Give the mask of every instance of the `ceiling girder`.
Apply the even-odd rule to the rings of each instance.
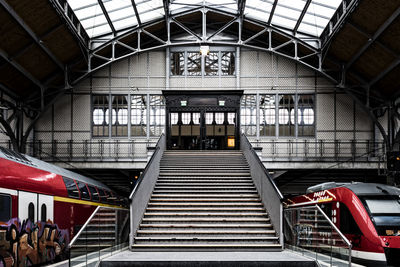
[[[104,5],[103,2],[103,0],[98,0],[98,2],[101,8],[102,12],[104,15],[107,21],[107,22],[111,29],[113,34],[115,35],[116,33],[115,27],[114,26]]]
[[[44,88],[44,85],[30,73],[23,67],[20,64],[13,60],[10,60],[8,55],[5,51],[0,48],[0,56],[4,59],[9,63],[21,73],[33,83],[40,88]]]
[[[356,54],[352,57],[346,65],[345,70],[349,69],[361,56],[379,37],[392,23],[400,14],[400,6],[378,29],[370,39],[366,42],[362,48],[358,50]]]
[[[275,11],[278,1],[279,0],[275,0],[272,7],[269,18],[267,24],[270,25],[274,15]]]
[[[64,64],[46,47],[43,42],[24,21],[5,0],[0,0],[0,3],[9,14],[29,35],[35,42],[51,59],[61,70],[64,70]]]
[[[137,9],[137,7],[135,1],[136,0],[131,0],[132,6],[134,10],[136,18],[137,18],[137,21],[139,26],[139,28],[142,24],[139,13]]]
[[[307,0],[307,1],[300,15],[300,17],[299,17],[293,30],[294,34],[296,34],[299,27],[301,23],[302,22],[305,15],[306,14],[309,7],[311,3],[311,0]]]
[[[370,87],[374,86],[378,81],[379,81],[391,71],[395,68],[400,65],[400,57],[396,57],[398,58],[393,62],[385,69],[376,76],[369,84]]]

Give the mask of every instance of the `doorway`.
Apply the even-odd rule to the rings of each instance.
[[[202,92],[200,96],[198,92],[177,92],[165,91],[164,94],[166,98],[166,120],[167,148],[181,150],[222,150],[239,149],[239,120],[240,116],[239,112],[240,98],[242,91],[226,92]]]

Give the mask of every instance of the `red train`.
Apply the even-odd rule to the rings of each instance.
[[[68,251],[68,243],[73,237],[79,227],[83,225],[98,206],[120,207],[125,205],[126,199],[120,197],[105,185],[97,181],[22,154],[0,147],[0,266],[27,266],[66,259]]]
[[[292,198],[287,201],[288,207],[314,205],[317,203],[352,244],[352,258],[354,262],[370,266],[388,265],[400,266],[400,189],[395,187],[382,184],[368,183],[355,183],[341,184],[333,182],[318,185],[308,188],[306,194]]]

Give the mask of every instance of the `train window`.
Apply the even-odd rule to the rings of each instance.
[[[340,206],[340,231],[345,234],[356,234],[360,235],[361,233],[361,231],[358,226],[348,208],[342,203]]]
[[[28,206],[28,219],[32,222],[34,222],[34,218],[35,216],[34,211],[35,207],[34,209],[34,205],[31,201]]]
[[[81,199],[90,200],[90,196],[89,191],[85,183],[78,181],[76,181],[79,189],[81,193]]]
[[[92,197],[92,200],[98,202],[99,202],[99,194],[96,189],[96,188],[90,185],[88,185],[89,190]]]
[[[66,187],[68,194],[69,197],[78,198],[80,197],[79,191],[73,179],[67,178],[68,177],[63,177],[64,183]]]
[[[46,204],[42,204],[41,209],[41,220],[42,222],[46,222],[47,218],[47,209]]]
[[[113,203],[112,196],[110,192],[111,191],[105,190],[104,190],[106,194],[106,202],[109,203]]]
[[[2,222],[6,222],[11,219],[11,214],[12,200],[10,195],[6,195],[0,194],[0,221]]]
[[[106,194],[105,194],[103,189],[99,188],[98,187],[98,191],[100,196],[100,200],[102,203],[106,203],[107,201],[107,199]]]

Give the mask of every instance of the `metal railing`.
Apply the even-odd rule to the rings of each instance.
[[[240,144],[240,148],[243,152],[250,167],[251,176],[253,181],[256,186],[259,193],[262,201],[270,216],[270,219],[279,237],[280,243],[283,247],[283,223],[282,218],[283,206],[282,204],[283,196],[270,176],[268,171],[265,167],[258,156],[255,151],[245,134],[241,134]]]
[[[135,186],[130,195],[129,199],[131,200],[130,213],[131,220],[129,241],[131,246],[133,243],[135,235],[148,203],[152,192],[158,178],[160,169],[160,162],[164,152],[166,148],[166,139],[165,134],[162,134],[157,143],[154,152],[146,166],[145,170],[143,172],[140,176]]]
[[[262,157],[263,161],[274,161],[290,159],[302,161],[343,161],[366,162],[373,161],[371,162],[383,161],[386,153],[384,142],[377,142],[366,140],[293,140],[287,140],[283,141],[277,140],[263,140],[255,141],[250,140],[253,146],[262,148]]]
[[[103,259],[127,248],[129,236],[129,209],[118,208],[102,207],[98,206],[68,245],[69,251],[69,266],[94,266]]]
[[[322,266],[351,266],[351,256],[352,246],[350,242],[340,231],[318,205],[312,205],[314,206],[298,207],[292,207],[284,210],[284,223],[285,247],[300,253],[305,256],[311,257],[318,261]]]

